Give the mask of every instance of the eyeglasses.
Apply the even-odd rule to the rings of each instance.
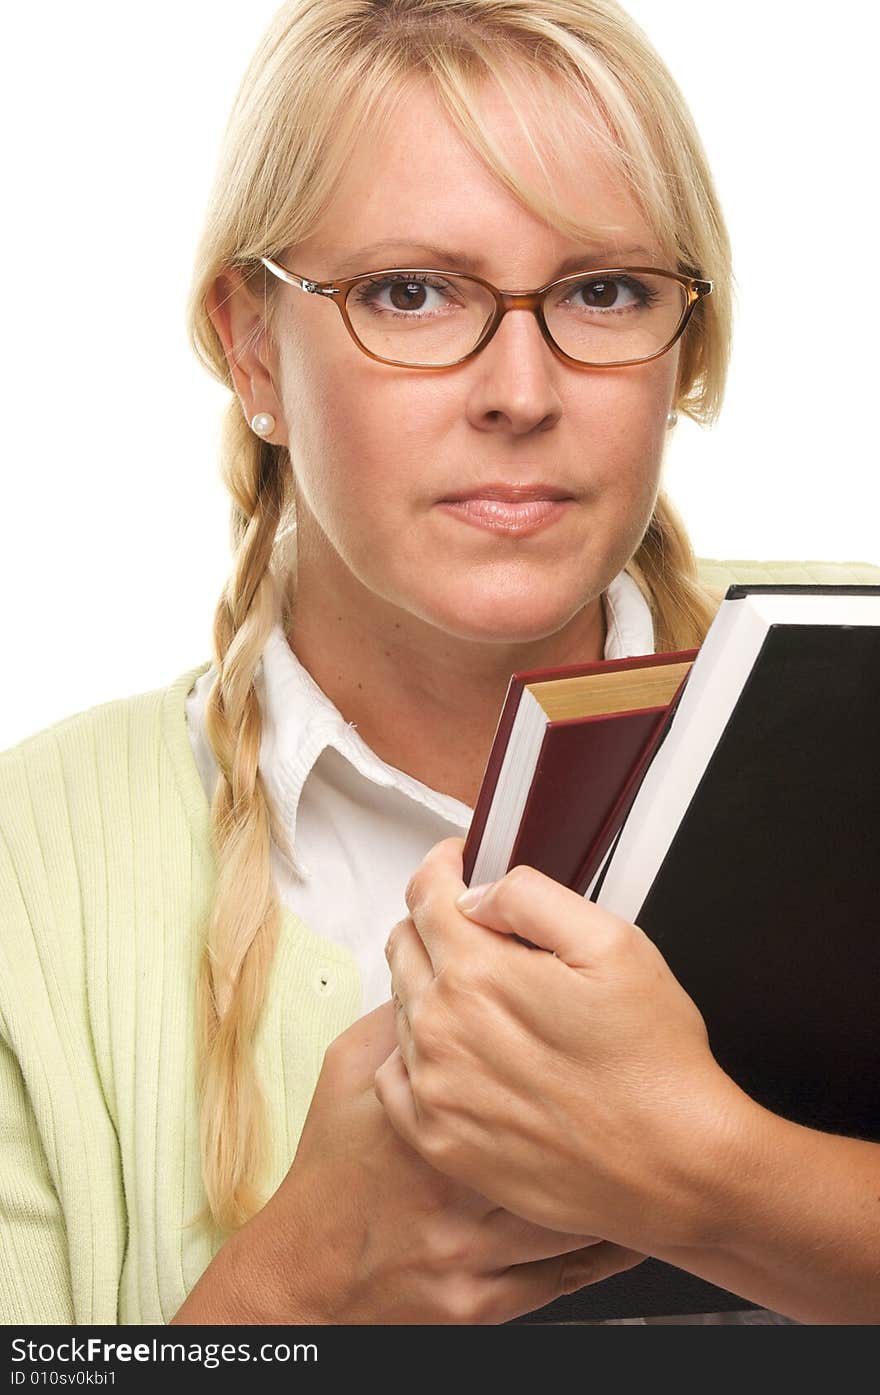
[[[562,360],[584,367],[617,367],[646,362],[667,352],[682,335],[698,302],[713,290],[713,282],[654,268],[634,267],[584,271],[565,276],[531,292],[503,292],[480,277],[442,270],[390,268],[329,282],[315,282],[290,271],[271,258],[260,257],[262,264],[280,280],[305,292],[333,299],[354,342],[369,358],[396,366],[431,369],[455,366],[473,357],[490,341],[508,310],[521,309],[533,312],[546,342]]]

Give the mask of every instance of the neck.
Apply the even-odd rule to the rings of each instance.
[[[353,597],[349,572],[339,586],[324,570],[319,577],[300,565],[293,619],[286,637],[298,659],[371,749],[391,766],[472,808],[475,804],[511,674],[519,670],[587,662],[603,658],[606,633],[605,611],[601,596],[588,603],[558,632],[536,641],[486,643],[452,635],[381,600],[365,588]]]

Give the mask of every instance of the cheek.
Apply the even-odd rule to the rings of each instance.
[[[578,438],[583,442],[584,457],[595,465],[595,477],[612,496],[644,497],[656,492],[668,438],[667,416],[673,391],[677,361],[675,357],[667,356],[643,367],[610,373],[598,392],[586,406],[579,404]]]
[[[664,412],[661,425],[657,420],[657,413],[649,410],[641,402],[638,411],[608,412],[600,421],[586,424],[582,435],[585,476],[595,504],[601,511],[625,512],[651,507],[658,489],[667,437]]]
[[[296,454],[302,476],[324,477],[328,491],[348,494],[355,517],[358,502],[372,514],[400,516],[434,497],[443,479],[442,461],[450,455],[449,439],[463,408],[453,399],[452,385],[444,392],[416,392],[414,383],[392,368],[384,369],[353,350],[351,355],[336,354],[322,365],[315,357],[305,366],[284,399],[292,408],[291,451]]]
[[[330,542],[358,573],[374,569],[378,558],[388,559],[407,549],[407,527],[423,498],[430,496],[429,462],[435,457],[445,428],[427,412],[409,408],[397,382],[379,381],[365,358],[366,372],[339,355],[322,369],[314,360],[304,369],[285,400],[290,426],[290,444],[297,494]]]
[[[325,346],[317,333],[306,344],[305,337],[291,333],[286,340],[282,366],[281,393],[293,466],[300,492],[318,516],[341,493],[358,491],[364,480],[365,437],[365,423],[371,409],[368,390],[357,362],[343,352],[321,352]]]

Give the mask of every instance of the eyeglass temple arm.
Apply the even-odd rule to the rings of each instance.
[[[339,288],[333,287],[324,287],[314,282],[298,276],[288,271],[277,263],[262,255],[260,260],[266,268],[270,270],[275,276],[287,283],[305,292],[327,296],[334,296],[339,294]]]

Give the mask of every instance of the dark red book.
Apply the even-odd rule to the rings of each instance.
[[[692,650],[517,672],[511,676],[464,849],[464,879],[467,885],[495,881],[514,865],[528,864],[583,895],[621,827],[645,773],[665,733],[698,651]]]

